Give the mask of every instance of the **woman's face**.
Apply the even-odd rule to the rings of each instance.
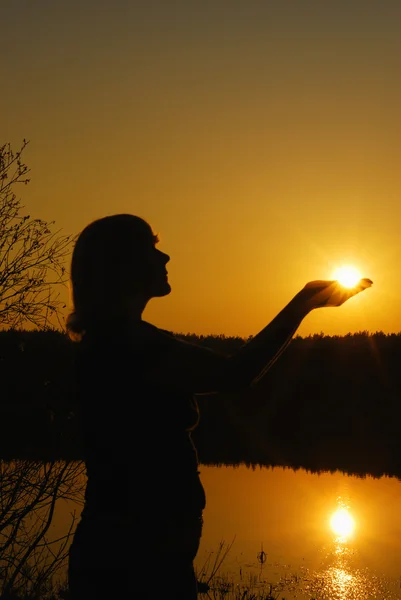
[[[149,292],[152,297],[159,297],[164,296],[170,293],[171,287],[168,281],[168,274],[166,266],[170,259],[168,255],[157,248],[157,247],[155,242],[149,256],[149,272],[150,278],[149,282],[150,286]]]
[[[166,266],[170,259],[168,255],[157,248],[158,239],[149,227],[146,237],[143,241],[143,245],[140,251],[136,256],[134,271],[134,282],[138,283],[139,287],[138,291],[149,298],[165,296],[170,293],[171,289],[168,279],[168,275]]]

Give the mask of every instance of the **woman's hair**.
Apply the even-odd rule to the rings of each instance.
[[[70,283],[73,308],[66,321],[67,332],[71,339],[79,340],[89,324],[95,321],[100,321],[117,315],[130,293],[141,289],[140,270],[144,255],[149,247],[157,238],[152,232],[150,225],[142,218],[129,214],[117,214],[98,219],[86,226],[77,238],[72,255],[70,274]],[[135,275],[138,275],[136,284],[139,288],[135,290]]]

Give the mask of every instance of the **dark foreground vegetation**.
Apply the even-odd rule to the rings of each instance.
[[[201,421],[194,435],[202,464],[237,464],[300,467],[313,471],[340,470],[350,474],[380,476],[384,474],[401,477],[401,334],[361,333],[337,337],[319,335],[295,339],[258,388],[243,394],[200,396]],[[73,345],[65,335],[56,331],[36,332],[11,330],[0,332],[0,416],[1,422],[0,457],[4,459],[19,458],[46,460],[81,460],[80,411],[74,397],[74,383],[72,373]],[[241,338],[186,335],[186,339],[229,353],[245,342]],[[135,411],[128,406],[127,411],[132,410],[132,421],[135,428]]]

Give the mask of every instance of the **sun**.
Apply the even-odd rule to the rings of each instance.
[[[339,508],[332,516],[330,520],[330,525],[334,533],[339,536],[344,537],[349,537],[354,532],[355,526],[355,521],[346,508]]]
[[[337,280],[342,286],[350,288],[355,286],[361,278],[361,274],[358,269],[352,266],[343,266],[336,269],[333,274],[333,279]]]

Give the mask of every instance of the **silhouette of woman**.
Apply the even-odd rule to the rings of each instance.
[[[205,496],[199,475],[197,455],[190,434],[199,420],[198,408],[194,395],[215,392],[225,392],[249,387],[263,375],[287,345],[303,319],[312,309],[322,306],[339,306],[352,296],[371,285],[368,279],[361,280],[355,288],[347,290],[334,281],[320,281],[308,283],[266,327],[231,356],[224,356],[200,346],[183,341],[143,320],[141,315],[150,299],[167,295],[170,291],[166,267],[170,257],[156,247],[158,240],[147,221],[131,214],[116,214],[93,221],[79,235],[72,254],[71,275],[73,310],[67,320],[67,329],[76,349],[75,375],[77,393],[82,412],[83,438],[87,478],[85,503],[69,554],[69,584],[71,600],[135,598],[148,599],[169,595],[177,600],[196,600],[197,586],[193,563],[200,543]]]

